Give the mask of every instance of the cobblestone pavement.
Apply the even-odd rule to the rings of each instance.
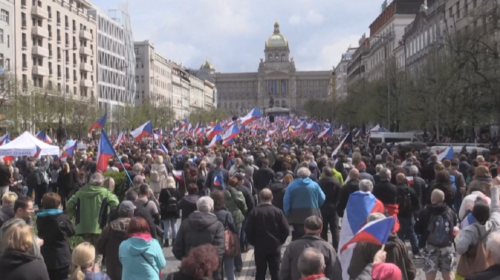
[[[255,266],[254,262],[253,249],[247,252],[242,254],[243,265],[243,269],[241,273],[237,274],[237,280],[251,280],[255,279]],[[164,280],[169,273],[177,271],[181,261],[176,260],[172,253],[171,247],[168,248],[164,248],[163,251],[167,261],[167,265],[163,272]],[[423,259],[415,259],[414,263],[417,268],[417,280],[425,280],[425,275],[422,270],[423,264]],[[283,246],[282,253],[290,241],[292,237],[289,237],[288,242]],[[441,280],[442,278],[440,274],[438,274],[437,280]],[[409,243],[408,242],[407,246],[411,252]],[[269,275],[265,279],[270,279]],[[335,279],[329,279],[332,280],[337,280]]]

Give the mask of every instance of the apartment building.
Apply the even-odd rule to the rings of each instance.
[[[368,57],[370,57],[370,41],[364,33],[358,41],[358,47],[353,53],[349,62],[347,66],[347,82],[348,86],[353,86],[360,79],[364,79],[365,77],[367,67],[366,66]]]
[[[335,75],[335,98],[337,100],[341,100],[347,96],[347,90],[348,74],[347,70],[349,64],[352,59],[352,55],[353,55],[357,48],[348,47],[346,53],[342,54],[341,60],[337,66],[334,71]]]
[[[150,102],[156,105],[154,106],[166,105],[171,106],[173,93],[172,78],[172,72],[173,72],[168,60],[156,53],[153,45],[148,40],[140,42],[135,42],[134,44],[136,60],[135,63],[136,68],[135,71],[136,93],[135,97],[136,105],[139,105],[145,102]]]
[[[0,74],[7,73],[11,73],[13,66],[15,62],[15,53],[16,47],[14,37],[15,39],[14,4],[14,0],[5,0],[0,2]]]
[[[217,104],[217,91],[214,83],[211,82],[207,80],[204,80],[204,92],[203,90],[204,96],[204,101],[203,99],[204,108],[209,111],[215,109]]]
[[[97,32],[95,19],[87,12],[91,6],[90,2],[83,0],[21,0],[15,2],[15,14],[14,18],[16,30],[15,42],[17,49],[14,69],[17,78],[21,80],[27,86],[30,81],[34,87],[42,87],[47,86],[56,88],[70,98],[87,101],[96,96],[97,85],[96,80],[96,56],[97,52],[96,41]]]

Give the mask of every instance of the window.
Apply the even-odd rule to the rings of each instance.
[[[453,16],[453,7],[450,7],[449,10],[449,18],[452,18]]]
[[[9,12],[5,10],[1,9],[3,10],[0,10],[0,20],[4,21],[8,23],[9,23]]]
[[[456,5],[458,7],[456,8],[457,14],[457,19],[461,18],[460,17],[460,1],[458,1]]]
[[[4,66],[4,56],[1,52],[0,55],[0,68],[2,68],[3,70]]]
[[[0,43],[4,43],[4,33],[3,29],[0,29]]]

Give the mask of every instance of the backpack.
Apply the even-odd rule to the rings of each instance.
[[[160,182],[160,177],[157,171],[150,171],[150,181],[154,183]]]
[[[475,273],[483,271],[488,268],[488,263],[486,257],[486,252],[485,243],[488,236],[491,230],[487,232],[484,236],[481,236],[480,233],[479,225],[476,223],[472,225],[476,228],[479,236],[479,239],[476,245],[469,247],[466,253],[461,256],[457,269],[457,274],[464,278],[469,276]]]
[[[454,175],[450,175],[450,179],[451,183],[452,186],[456,193],[457,189],[456,182],[455,178],[456,179]]]
[[[445,213],[438,215],[431,215],[427,229],[429,233],[427,240],[427,243],[433,246],[440,248],[448,247],[454,239],[453,230],[455,220],[449,208]]]
[[[230,257],[235,257],[240,251],[240,244],[239,239],[237,234],[228,229],[228,215],[232,215],[228,212],[226,216],[225,225],[224,223],[225,229],[225,251],[224,255]]]
[[[413,210],[412,209],[411,195],[410,192],[407,188],[403,188],[402,190],[398,191],[397,198],[397,199],[399,206],[399,212],[405,211],[405,212]]]
[[[213,170],[213,178],[211,184],[211,189],[217,188],[220,189],[226,189],[226,187],[224,179],[224,174],[221,167]],[[216,185],[216,181],[217,183],[219,185]]]
[[[165,208],[166,211],[169,212],[176,212],[178,207],[178,203],[177,198],[168,191],[169,195],[169,200],[168,198],[167,204]]]

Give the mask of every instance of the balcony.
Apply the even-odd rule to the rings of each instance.
[[[80,82],[80,86],[82,87],[89,88],[93,87],[93,81],[92,81],[88,79],[82,79]]]
[[[44,76],[48,76],[49,74],[49,69],[45,67],[41,66],[33,66],[32,73],[34,75]]]
[[[91,33],[88,31],[84,30],[80,30],[79,37],[87,40],[91,40],[93,39],[92,37],[92,33]]]
[[[93,70],[93,68],[91,64],[87,63],[81,63],[80,70],[88,72],[92,72]]]
[[[48,11],[43,9],[42,8],[37,6],[33,6],[31,10],[31,14],[34,16],[36,16],[44,19],[48,18]]]
[[[44,48],[40,46],[33,46],[32,50],[32,54],[35,55],[44,57],[48,57],[49,56],[49,52],[47,48]]]
[[[89,48],[84,46],[81,46],[80,49],[80,54],[82,54],[88,56],[93,56],[93,53],[92,49]]]
[[[49,36],[49,31],[39,26],[33,26],[32,29],[32,35],[33,35],[46,38]]]

